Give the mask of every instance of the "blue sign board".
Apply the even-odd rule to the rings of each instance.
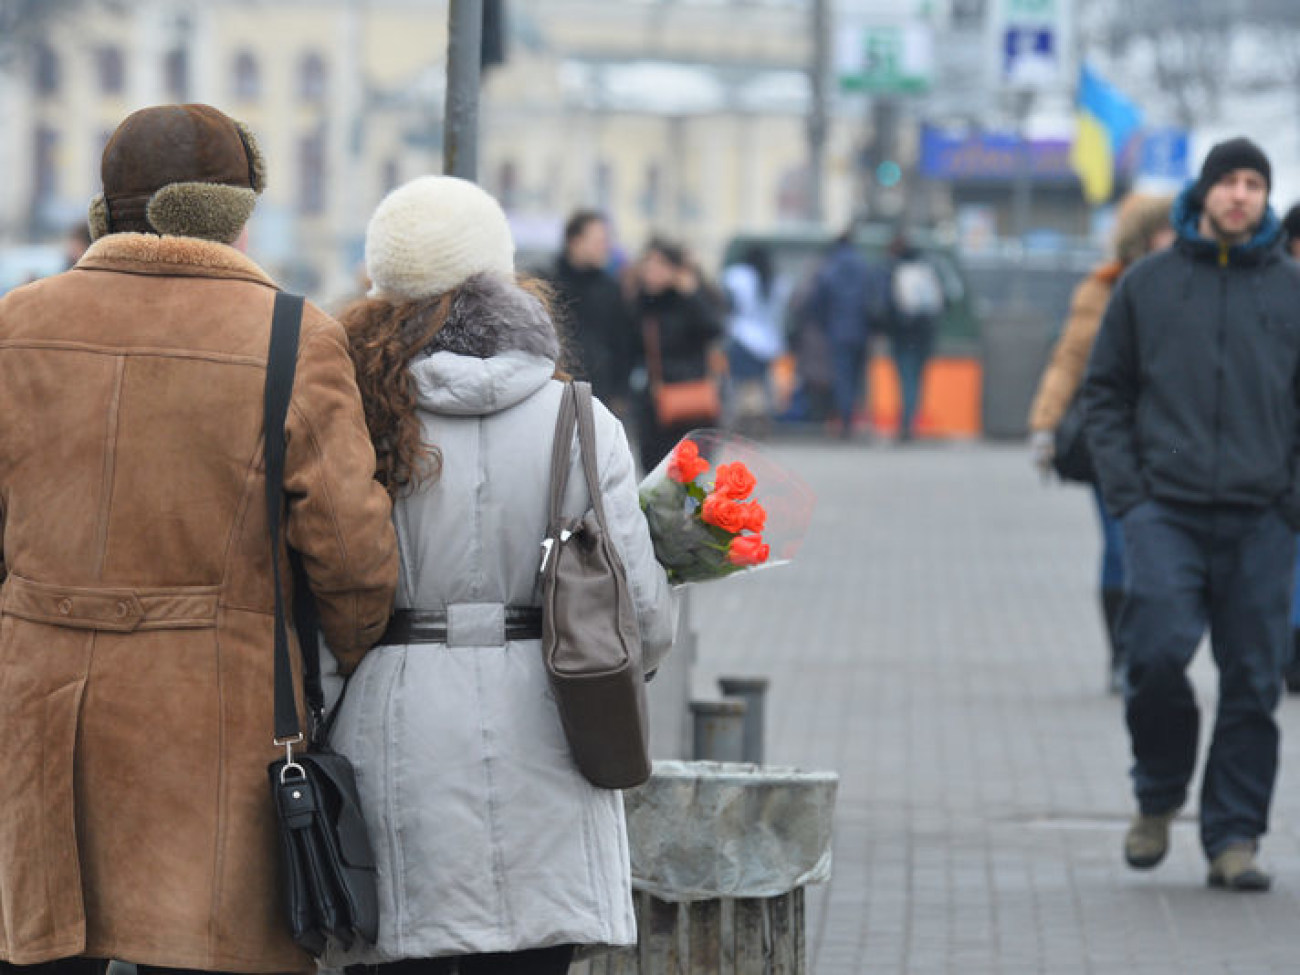
[[[1171,127],[1149,129],[1143,133],[1137,170],[1140,177],[1175,180],[1184,180],[1190,177],[1189,152],[1189,138],[1187,130]]]
[[[954,133],[926,125],[921,132],[920,172],[926,178],[948,181],[955,180],[994,183],[1005,183],[1015,180],[1026,163],[1033,178],[1037,181],[1072,183],[1078,180],[1070,161],[1070,142],[1066,140],[1034,140],[1027,143],[1013,133]]]

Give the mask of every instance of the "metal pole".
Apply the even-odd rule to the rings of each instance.
[[[811,9],[811,26],[813,37],[812,63],[810,69],[811,95],[811,108],[807,131],[809,156],[807,197],[808,219],[820,224],[824,218],[824,183],[826,146],[828,129],[827,110],[827,85],[830,55],[830,23],[829,0],[814,0]]]
[[[450,0],[444,138],[444,174],[471,180],[477,179],[478,108],[483,11],[482,0]]]

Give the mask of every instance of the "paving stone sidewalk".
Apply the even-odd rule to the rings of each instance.
[[[934,975],[1278,973],[1300,969],[1300,698],[1282,702],[1283,770],[1262,860],[1277,873],[1272,894],[1242,895],[1207,890],[1192,809],[1177,823],[1171,857],[1155,873],[1137,874],[1122,865],[1119,846],[1130,811],[1127,745],[1118,700],[1104,693],[1104,652],[1095,588],[1098,541],[1091,501],[1083,488],[1040,484],[1023,449],[980,445],[876,446],[806,442],[776,445],[777,456],[799,468],[820,493],[816,519],[798,564],[697,590],[692,611],[700,649],[694,675],[696,697],[717,697],[716,675],[769,675],[767,761],[841,772],[833,881],[809,891],[809,963],[816,975]],[[1214,707],[1214,670],[1203,648],[1193,671],[1203,706]]]

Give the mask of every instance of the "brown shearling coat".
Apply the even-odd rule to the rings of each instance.
[[[257,266],[231,247],[189,238],[118,234],[97,241],[73,270],[10,293],[0,301],[0,511],[3,533],[0,616],[0,959],[22,965],[82,954],[170,967],[251,972],[308,970],[312,961],[291,942],[281,904],[278,855],[266,768],[282,751],[272,746],[272,584],[261,460],[263,382],[275,286]],[[287,431],[287,539],[301,553],[320,606],[323,632],[345,667],[354,666],[385,628],[398,571],[387,495],[373,479],[374,459],[342,327],[308,304]]]
[[[1052,431],[1060,423],[1083,379],[1089,357],[1114,285],[1123,267],[1117,263],[1110,263],[1096,269],[1080,282],[1073,293],[1068,318],[1039,383],[1030,411],[1029,424],[1031,431]]]

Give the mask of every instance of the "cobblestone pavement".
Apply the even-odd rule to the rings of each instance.
[[[809,968],[818,975],[1088,973],[1281,973],[1300,969],[1300,698],[1282,702],[1283,768],[1261,860],[1277,875],[1272,894],[1244,895],[1207,890],[1192,809],[1177,822],[1170,858],[1153,873],[1133,873],[1121,863],[1120,844],[1130,811],[1127,744],[1118,700],[1104,693],[1104,650],[1095,590],[1098,542],[1090,498],[1083,488],[1040,484],[1023,449],[974,445],[881,446],[795,443],[777,446],[777,456],[801,469],[820,494],[816,519],[798,564],[697,590],[692,611],[700,649],[693,679],[696,697],[717,697],[716,675],[769,675],[767,761],[805,768],[833,768],[841,774],[832,882],[809,890]],[[1204,649],[1192,669],[1203,705],[1213,706],[1214,670]]]

